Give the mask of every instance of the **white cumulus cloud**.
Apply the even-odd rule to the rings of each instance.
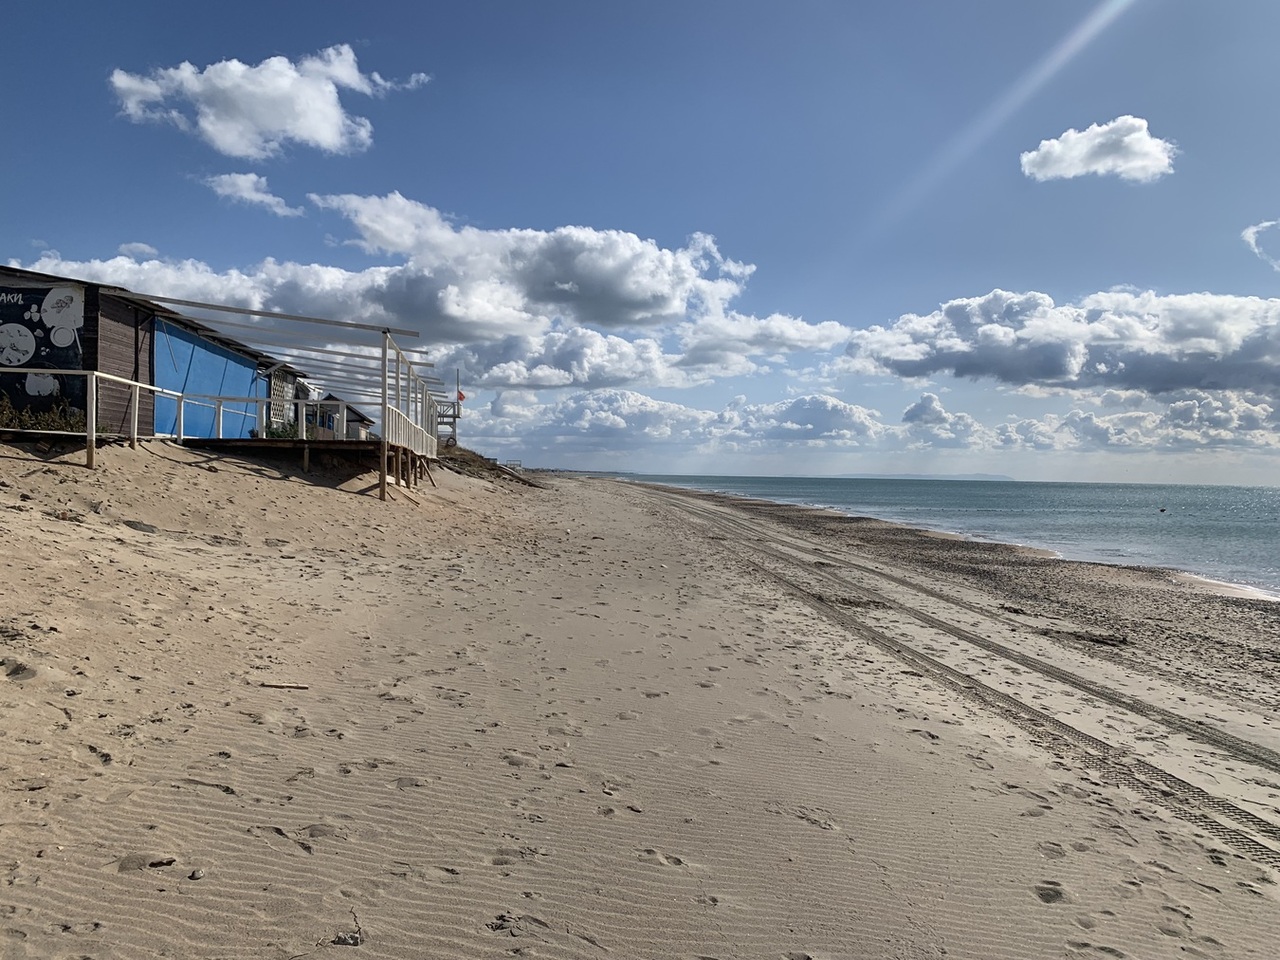
[[[683,248],[670,249],[626,231],[567,226],[548,231],[521,229],[485,230],[470,226],[455,226],[441,211],[393,192],[384,196],[310,195],[309,199],[321,209],[336,211],[348,219],[360,235],[359,244],[370,252],[406,255],[414,269],[403,284],[386,290],[387,302],[431,301],[428,313],[446,313],[459,319],[506,318],[506,322],[558,316],[579,323],[622,329],[661,325],[690,316],[723,313],[728,301],[740,294],[754,267],[722,257],[712,237],[695,233]]]
[[[628,389],[610,388],[573,393],[550,403],[536,404],[528,393],[516,391],[509,402],[505,393],[467,425],[470,434],[498,444],[517,443],[571,452],[622,453],[632,458],[644,448],[737,452],[794,445],[816,450],[869,448],[884,443],[896,445],[897,429],[881,422],[877,412],[824,395],[808,395],[776,403],[750,404],[740,397],[716,411],[656,399]]]
[[[904,411],[901,422],[905,425],[905,434],[914,448],[929,447],[934,448],[984,446],[990,441],[990,435],[975,418],[966,413],[954,413],[947,411],[938,396],[932,393],[925,393]]]
[[[263,207],[277,216],[288,217],[302,216],[305,211],[301,208],[289,207],[283,199],[271,193],[268,187],[267,178],[255,173],[234,173],[211,176],[203,180],[217,195],[235,201]]]
[[[158,250],[151,245],[143,242],[127,242],[119,245],[117,252],[122,256],[136,259],[141,258],[150,258],[158,256]]]
[[[1067,179],[1088,175],[1115,175],[1124,180],[1150,182],[1173,172],[1173,160],[1178,151],[1173,142],[1155,137],[1150,133],[1146,119],[1125,115],[1104,124],[1093,124],[1083,131],[1069,129],[1059,137],[1042,141],[1037,149],[1021,153],[1021,168],[1025,175],[1036,180]]]
[[[832,320],[814,324],[786,314],[772,314],[766,317],[756,317],[731,311],[715,314],[681,325],[678,331],[682,351],[681,366],[717,371],[721,377],[755,373],[762,369],[750,359],[761,355],[782,363],[785,354],[800,351],[826,352],[849,341],[851,329]]]
[[[825,395],[805,395],[774,403],[758,404],[732,403],[715,420],[714,439],[731,442],[736,446],[762,446],[778,443],[798,443],[820,447],[852,448],[873,445],[892,435],[893,430],[881,421],[879,412]]]
[[[661,386],[686,386],[709,378],[678,369],[679,356],[666,354],[659,343],[651,338],[629,339],[580,327],[569,327],[532,335],[507,337],[497,341],[472,343],[445,350],[439,354],[442,367],[455,367],[463,371],[471,382],[481,387],[542,389],[555,387],[602,388],[632,385]]]
[[[633,469],[639,455],[659,452],[666,458],[692,452],[716,462],[740,453],[817,452],[824,456],[842,452],[1053,452],[1164,453],[1180,454],[1214,448],[1280,453],[1280,418],[1271,404],[1239,394],[1189,391],[1164,404],[1148,404],[1146,409],[1103,415],[1075,408],[1065,412],[983,426],[968,412],[947,410],[935,393],[925,393],[907,407],[898,423],[889,421],[877,411],[819,393],[774,403],[749,403],[739,396],[716,411],[657,399],[635,391],[611,388],[577,392],[550,402],[541,402],[529,391],[504,391],[486,408],[477,409],[467,425],[468,435],[487,447],[543,453],[558,458],[575,453],[617,457],[624,468]]]
[[[118,284],[134,291],[422,330],[420,342],[443,371],[458,367],[476,406],[469,411],[468,436],[516,455],[573,451],[592,456],[678,446],[714,464],[722,453],[799,451],[980,452],[1089,451],[1158,454],[1210,449],[1280,452],[1280,300],[1204,293],[1169,295],[1121,287],[1060,304],[1043,292],[995,290],[862,329],[831,321],[815,323],[781,313],[758,317],[733,309],[753,268],[724,257],[710,236],[696,235],[680,247],[664,247],[629,233],[570,226],[551,231],[462,227],[435,209],[395,195],[315,199],[347,219],[361,245],[399,260],[358,269],[270,260],[225,271],[199,261],[162,259],[147,245],[127,244],[110,260],[71,261],[48,249],[26,267],[42,272]],[[856,402],[859,390],[883,392],[894,378],[919,382],[944,376],[994,383],[1054,412],[1031,418],[977,418],[935,386],[888,416]],[[765,373],[785,374],[795,395],[769,404],[737,397],[714,410],[646,395]],[[269,320],[259,322],[271,341],[296,337]],[[265,181],[242,180],[243,192],[269,193]],[[844,398],[824,393],[820,378]]]
[[[711,236],[696,234],[681,247],[667,248],[624,231],[569,227],[548,231],[457,226],[436,209],[393,194],[381,197],[313,197],[322,209],[337,211],[350,220],[363,247],[404,257],[404,262],[354,269],[268,260],[241,270],[218,271],[199,261],[137,260],[127,257],[75,262],[48,251],[32,269],[119,284],[141,292],[418,330],[440,364],[459,368],[476,386],[512,390],[686,387],[726,377],[758,372],[796,352],[822,352],[844,345],[850,330],[832,320],[815,324],[777,313],[760,319],[731,309],[754,268],[722,256]],[[274,205],[264,177],[245,174],[211,180],[210,186],[235,199]]]
[[[371,96],[422,86],[428,79],[425,74],[415,74],[403,83],[387,81],[376,73],[361,73],[351,46],[342,43],[296,61],[278,55],[253,66],[231,58],[199,68],[189,62],[154,70],[148,76],[115,69],[109,80],[124,115],[134,122],[161,121],[196,134],[214,149],[227,156],[258,160],[276,155],[290,142],[339,155],[366,150],[372,143],[372,124],[365,118],[349,114],[341,102],[340,91],[345,90]]]
[[[846,369],[922,379],[946,372],[959,378],[991,380],[1019,387],[1032,386],[1078,390],[1138,390],[1154,396],[1180,390],[1250,390],[1271,396],[1280,395],[1280,300],[1204,293],[1166,295],[1120,289],[1089,295],[1076,303],[1059,305],[1044,293],[995,290],[985,296],[952,300],[927,315],[905,314],[886,326],[877,325],[851,334]]]

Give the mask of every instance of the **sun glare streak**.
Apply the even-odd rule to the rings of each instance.
[[[970,156],[1058,73],[1085,49],[1137,0],[1102,0],[1077,27],[1013,83],[1010,88],[946,143],[928,164],[874,216],[861,235],[864,242],[900,221],[921,204],[930,192]]]

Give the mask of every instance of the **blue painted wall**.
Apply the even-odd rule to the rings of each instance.
[[[155,386],[190,394],[249,397],[265,397],[266,385],[257,375],[257,363],[203,339],[183,328],[156,318],[153,341],[153,365]],[[256,426],[256,405],[249,403],[226,403],[223,415],[223,438],[247,438]],[[216,436],[214,408],[189,401],[184,405],[184,436],[212,438]],[[161,434],[176,433],[177,400],[156,395],[154,432]]]

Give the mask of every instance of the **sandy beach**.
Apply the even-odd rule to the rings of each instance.
[[[380,503],[372,477],[204,454],[158,442],[99,450],[99,469],[86,471],[81,450],[60,455],[0,444],[0,958],[144,958],[459,957],[866,958],[1272,958],[1280,938],[1280,606],[1164,572],[1064,562],[1002,546],[942,538],[881,522],[598,479],[544,476],[538,488],[435,470],[436,483]]]

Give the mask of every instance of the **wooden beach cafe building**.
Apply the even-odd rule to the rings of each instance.
[[[312,450],[341,449],[344,454],[367,452],[379,457],[383,499],[388,481],[414,484],[438,453],[439,411],[430,364],[398,346],[392,335],[417,336],[412,331],[135,293],[121,287],[0,266],[0,434],[84,436],[89,467],[100,439],[164,438],[209,449],[298,448],[307,464]],[[312,385],[318,381],[381,411],[377,420],[333,392],[322,395]],[[220,314],[219,320],[204,322],[173,309],[176,305]],[[286,349],[287,361],[259,349],[269,343]],[[256,322],[222,320],[221,314],[239,314]],[[309,377],[294,362],[323,371]],[[219,327],[235,328],[234,338]]]

